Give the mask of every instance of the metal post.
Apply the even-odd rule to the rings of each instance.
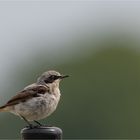
[[[22,140],[37,139],[43,139],[47,140],[51,139],[56,140],[61,140],[62,138],[62,130],[60,128],[56,127],[39,126],[38,126],[37,127],[29,128],[31,127],[26,127],[21,130]]]

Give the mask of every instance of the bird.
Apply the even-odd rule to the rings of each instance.
[[[44,72],[37,80],[36,82],[27,86],[10,99],[7,103],[0,107],[0,112],[8,112],[13,113],[13,114],[18,116],[25,121],[26,121],[27,125],[31,127],[34,125],[30,122],[35,122],[36,124],[41,126],[42,125],[39,121],[39,120],[47,118],[50,115],[56,110],[58,104],[60,99],[61,93],[60,94],[59,84],[61,80],[67,77],[70,77],[67,75],[62,75],[58,72],[54,70],[51,70]]]

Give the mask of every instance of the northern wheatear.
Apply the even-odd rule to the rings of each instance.
[[[43,73],[37,80],[37,82],[30,85],[26,87],[16,95],[9,100],[6,104],[0,107],[0,112],[10,112],[21,117],[22,118],[31,126],[30,120],[31,121],[33,121],[40,125],[42,125],[37,121],[47,117],[52,113],[54,112],[57,106],[60,99],[60,95],[59,84],[62,79],[68,77],[68,75],[62,75],[58,72],[51,70],[53,71],[48,71]]]

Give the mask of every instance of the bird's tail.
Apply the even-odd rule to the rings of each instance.
[[[0,108],[0,112],[7,112],[8,111],[8,107],[4,105],[5,106],[1,106]]]

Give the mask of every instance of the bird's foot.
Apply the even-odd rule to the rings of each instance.
[[[30,124],[26,126],[27,128],[32,129],[36,127],[35,125],[31,124]]]

